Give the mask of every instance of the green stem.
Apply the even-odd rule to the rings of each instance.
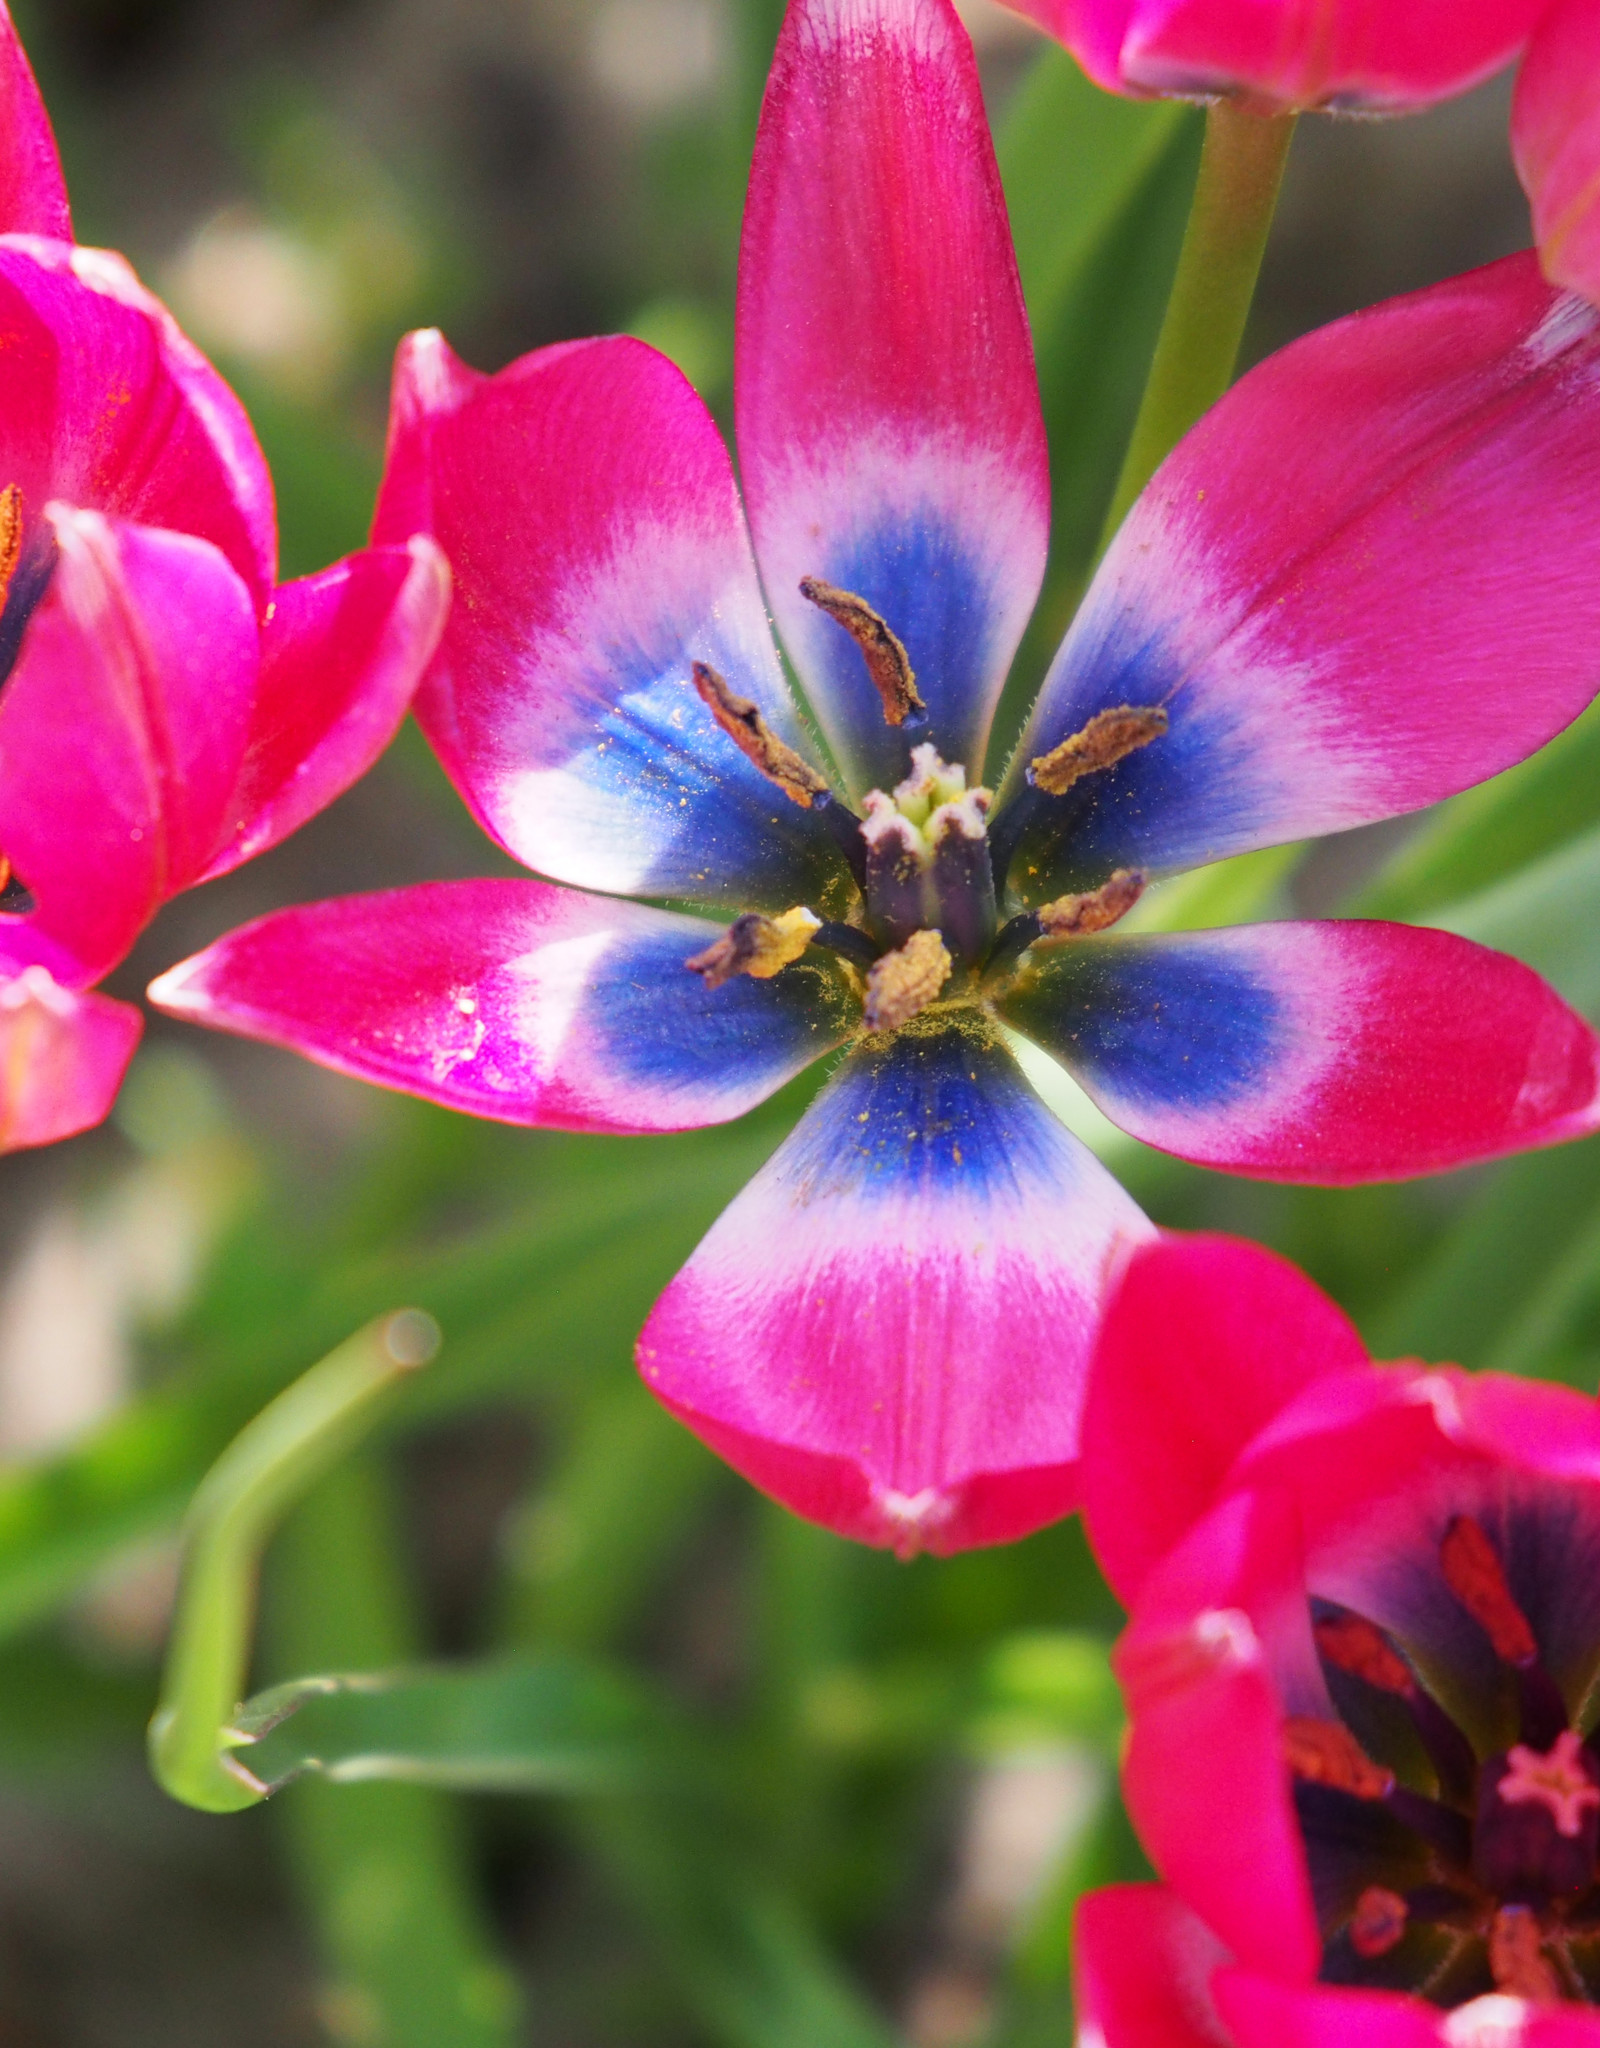
[[[1295,122],[1294,116],[1254,113],[1228,100],[1210,106],[1196,188],[1172,289],[1140,409],[1102,537],[1102,552],[1140,492],[1168,453],[1231,383],[1267,240]]]
[[[368,1431],[382,1400],[405,1373],[429,1361],[438,1350],[438,1326],[422,1312],[408,1309],[375,1321],[304,1374],[250,1422],[211,1468],[195,1494],[185,1522],[183,1572],[158,1709],[150,1724],[149,1747],[152,1772],[171,1797],[206,1811],[235,1811],[259,1802],[266,1791],[231,1753],[240,1740],[229,1725],[243,1696],[249,1662],[260,1555],[274,1526],[291,1502]]]

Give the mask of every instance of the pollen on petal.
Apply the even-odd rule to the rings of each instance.
[[[869,973],[864,1010],[865,1027],[872,1032],[887,1032],[911,1020],[938,996],[952,972],[953,960],[938,931],[922,930],[913,934],[900,948],[877,959]]]
[[[770,979],[804,954],[823,922],[805,906],[797,906],[774,918],[751,912],[739,916],[717,942],[685,961],[686,966],[703,977],[708,987],[714,990],[741,973],[756,979]]]
[[[1107,769],[1167,732],[1169,721],[1167,711],[1160,706],[1140,707],[1125,705],[1103,710],[1092,717],[1083,728],[1028,764],[1027,781],[1047,795],[1063,795],[1082,777]]]

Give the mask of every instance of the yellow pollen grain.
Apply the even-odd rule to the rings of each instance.
[[[1167,711],[1160,706],[1140,707],[1125,705],[1097,712],[1082,729],[1030,763],[1027,777],[1035,788],[1049,795],[1064,795],[1081,777],[1110,768],[1167,732],[1169,722]]]
[[[868,973],[864,1013],[865,1026],[869,1032],[888,1032],[911,1020],[938,996],[953,970],[953,961],[938,931],[922,930],[913,934],[902,947],[879,958]]]

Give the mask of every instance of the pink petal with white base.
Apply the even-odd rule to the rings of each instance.
[[[1519,73],[1512,113],[1512,142],[1518,173],[1532,203],[1535,232],[1545,277],[1600,303],[1600,17],[1591,0],[1557,0],[1545,13]]]
[[[930,714],[927,736],[978,777],[993,706],[1042,580],[1048,528],[1047,462],[1030,341],[971,44],[948,0],[792,0],[779,41],[755,152],[741,255],[736,390],[741,470],[767,596],[824,730],[854,789],[892,785],[904,774],[904,737],[888,725],[857,648],[839,625],[800,596],[800,579],[815,576],[864,597],[906,645]]]
[[[142,1016],[136,1008],[97,994],[74,992],[58,984],[43,967],[33,966],[0,981],[0,1153],[56,1142],[97,1125],[107,1115],[142,1031]]]
[[[49,592],[32,621],[20,662],[0,696],[0,847],[38,905],[28,924],[70,954],[90,981],[117,963],[162,901],[199,878],[216,842],[241,762],[258,667],[257,633],[249,591],[214,546],[182,534],[152,531],[57,507],[49,515],[59,554]]]
[[[1163,1236],[1130,1256],[1109,1305],[1092,1366],[1083,1424],[1084,1514],[1097,1556],[1119,1598],[1130,1603],[1151,1568],[1211,1505],[1235,1458],[1250,1438],[1313,1379],[1367,1363],[1366,1347],[1344,1313],[1290,1263],[1260,1246],[1220,1236]]]
[[[1463,789],[1534,751],[1590,703],[1600,676],[1600,314],[1545,284],[1529,254],[1352,316],[1294,343],[1246,376],[1179,445],[1128,516],[1053,667],[1018,756],[1018,771],[1112,705],[1163,706],[1171,723],[1162,737],[1056,798],[1017,788],[1028,817],[995,828],[1021,837],[1010,872],[1031,903],[1100,882],[1117,865],[1167,869],[1401,814]]]
[[[977,1027],[957,1027],[860,1044],[784,1145],[718,1221],[657,1305],[638,1343],[640,1369],[653,1392],[733,1465],[798,1513],[859,1539],[911,1553],[1011,1540],[1074,1508],[1083,1377],[1113,1254],[1151,1229],[1132,1202],[1032,1093],[1007,1054]]]
[[[12,235],[0,240],[0,346],[6,363],[7,399],[0,421],[0,488],[15,484],[21,491],[27,538],[34,541],[45,503],[54,498],[151,525],[192,533],[216,544],[249,586],[259,611],[265,611],[275,581],[276,537],[270,477],[244,411],[225,383],[117,255]]]
[[[589,1131],[638,1132],[695,1128],[740,1116],[841,1040],[848,1027],[845,993],[830,968],[802,959],[765,981],[742,975],[713,990],[685,964],[719,937],[721,928],[696,919],[523,879],[431,884],[293,908],[239,929],[151,984],[151,1002],[193,1022],[286,1046],[341,1072],[464,1111],[513,1123]]]
[[[450,598],[449,570],[435,544],[419,535],[407,548],[368,549],[310,578],[280,587],[262,631],[261,672],[242,779],[230,803],[230,837],[206,871],[209,880],[281,841],[351,786],[392,741],[443,629]]]
[[[428,531],[449,557],[457,595],[441,646],[417,701],[418,721],[485,828],[534,869],[585,887],[779,911],[817,896],[838,864],[819,818],[762,776],[715,721],[694,686],[695,663],[708,664],[791,747],[806,746],[769,631],[727,452],[703,403],[672,364],[643,344],[622,338],[545,349],[486,379],[460,366],[435,334],[408,341],[397,365],[389,457],[374,534],[385,542]]]
[[[1600,1038],[1535,973],[1509,957],[1440,931],[1352,920],[1272,924],[1195,933],[1079,941],[1045,955],[999,1003],[1000,1014],[1063,1061],[1111,1119],[1149,1144],[1208,1165],[1276,1180],[1332,1185],[1414,1176],[1585,1135],[1600,1127]]]
[[[0,3],[0,234],[32,234],[71,242],[72,228],[65,182],[51,127],[32,71],[6,7]]]

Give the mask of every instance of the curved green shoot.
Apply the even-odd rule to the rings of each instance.
[[[148,1730],[153,1775],[174,1799],[209,1812],[237,1811],[263,1800],[269,1788],[234,1753],[253,1738],[235,1725],[247,1678],[261,1553],[279,1518],[301,1493],[365,1435],[399,1380],[434,1358],[440,1345],[438,1325],[423,1312],[408,1309],[379,1318],[305,1373],[252,1420],[212,1466],[193,1498],[184,1527],[184,1564],[159,1705]]]

